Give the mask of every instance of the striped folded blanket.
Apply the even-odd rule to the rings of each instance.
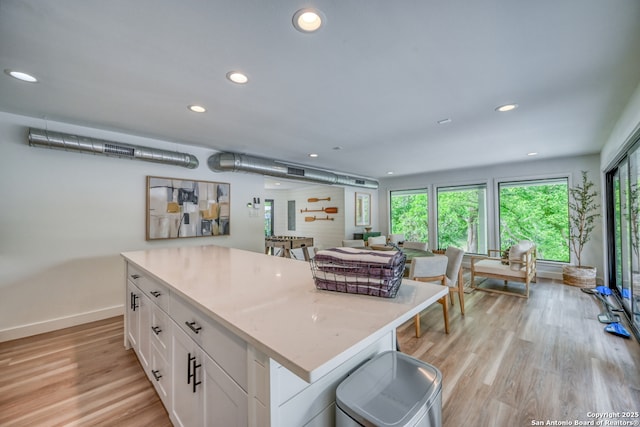
[[[394,277],[397,273],[398,268],[404,267],[406,257],[402,252],[396,251],[374,251],[370,250],[346,247],[340,247],[318,251],[314,257],[317,268],[322,271],[345,275],[364,276],[373,277],[382,279]]]
[[[348,247],[338,247],[317,251],[316,256],[317,260],[355,262],[377,264],[390,266],[399,263],[404,256],[402,252],[393,250],[391,251],[379,251]]]
[[[312,269],[317,288],[336,291],[394,298],[401,283],[406,257],[401,251],[375,251],[353,248],[342,247],[318,251],[311,262]]]

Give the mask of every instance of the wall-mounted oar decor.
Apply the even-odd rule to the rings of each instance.
[[[310,198],[309,197],[308,202],[312,203],[314,202],[325,201],[329,201],[332,199],[329,197],[325,198]]]
[[[315,216],[311,217],[305,217],[305,222],[309,222],[318,221],[328,220],[332,221],[335,219],[328,216],[325,218],[318,218]]]
[[[338,207],[324,207],[322,208],[317,210],[303,209],[300,210],[301,213],[310,212],[324,212],[330,214],[337,214],[338,212]]]

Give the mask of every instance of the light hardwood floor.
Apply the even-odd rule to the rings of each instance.
[[[476,291],[465,295],[465,316],[461,316],[458,304],[450,310],[450,335],[444,334],[442,308],[436,304],[425,311],[422,320],[423,333],[420,339],[415,339],[413,323],[409,322],[397,331],[402,351],[438,367],[443,375],[443,426],[448,427],[468,426],[507,427],[536,425],[534,421],[548,422],[553,421],[594,421],[587,415],[591,412],[611,412],[640,411],[640,346],[635,339],[624,339],[604,332],[604,324],[598,323],[597,316],[602,310],[595,298],[573,287],[541,279],[532,285],[529,299]],[[631,420],[640,423],[639,417]]]
[[[73,426],[171,426],[171,422],[152,385],[147,379],[132,350],[126,351],[123,345],[123,316],[109,319],[23,339],[0,343],[0,427]]]
[[[465,295],[466,316],[461,316],[457,303],[450,312],[450,335],[444,334],[441,306],[437,303],[422,314],[422,338],[414,338],[413,319],[398,329],[398,340],[403,351],[438,367],[443,373],[443,427],[510,427],[534,425],[533,421],[589,420],[588,412],[619,412],[640,410],[640,345],[633,339],[627,340],[605,333],[596,316],[601,310],[595,299],[576,288],[541,280],[532,286],[530,300],[478,291]],[[122,316],[37,336],[0,344],[0,426],[170,426],[169,418],[132,351],[124,351]]]

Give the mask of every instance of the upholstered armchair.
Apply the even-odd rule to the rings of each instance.
[[[501,257],[503,251],[499,250],[489,250],[489,256],[475,256],[471,257],[471,287],[478,290],[518,296],[528,298],[530,283],[535,282],[536,272],[536,247],[534,243],[529,241],[523,241],[511,247],[506,258]],[[476,284],[475,277],[493,278],[504,280],[504,288],[492,287]],[[508,287],[508,281],[524,283],[524,293]]]

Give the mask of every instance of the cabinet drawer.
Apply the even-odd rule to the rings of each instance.
[[[169,311],[171,317],[181,329],[199,345],[243,390],[247,391],[247,347],[244,341],[214,321],[177,295],[172,295]]]
[[[140,285],[140,289],[146,294],[147,294],[150,300],[159,307],[166,312],[168,312],[169,301],[170,297],[170,293],[169,289],[165,286],[151,279],[145,278]]]
[[[153,344],[165,359],[168,359],[170,354],[169,347],[171,340],[170,336],[171,332],[170,327],[170,321],[168,315],[158,307],[152,304],[151,315],[151,324],[150,331]]]
[[[127,279],[139,287],[142,280],[145,275],[144,275],[143,271],[129,263],[127,263]]]
[[[152,346],[150,367],[149,372],[149,377],[165,406],[166,407],[170,406],[169,395],[171,388],[171,377],[172,373],[167,360],[155,346]]]
[[[128,279],[138,286],[149,298],[153,303],[158,305],[163,310],[168,312],[169,299],[170,293],[168,287],[155,280],[148,277],[145,272],[130,264],[128,264],[127,271]]]

